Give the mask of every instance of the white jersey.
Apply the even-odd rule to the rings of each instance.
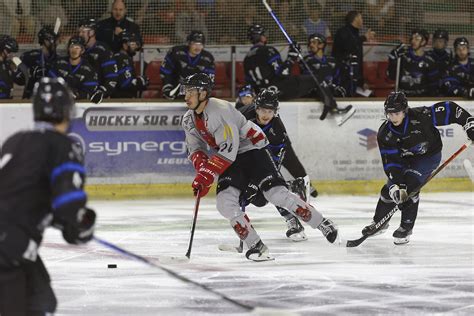
[[[210,98],[206,107],[201,115],[197,115],[193,110],[188,110],[184,115],[182,125],[186,135],[186,140],[189,157],[194,153],[198,151],[208,152],[210,150],[230,163],[234,162],[237,155],[254,149],[261,149],[268,145],[268,141],[263,131],[254,123],[246,119],[239,111],[235,109],[233,104],[224,100],[214,98]],[[259,137],[254,136],[259,135]]]

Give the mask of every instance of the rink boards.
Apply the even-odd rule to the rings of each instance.
[[[84,148],[89,179],[88,191],[93,197],[117,197],[187,195],[194,172],[188,160],[181,121],[186,109],[181,103],[110,103],[99,105],[79,103],[76,118],[73,122],[70,135]],[[358,112],[342,126],[338,128],[333,115],[323,121],[318,120],[323,106],[318,102],[282,102],[280,112],[296,152],[311,178],[321,192],[362,194],[377,192],[385,177],[382,169],[376,138],[377,131],[383,119],[383,101],[338,101],[339,106],[353,104]],[[27,104],[2,104],[0,108],[0,145],[10,135],[19,130],[31,128],[31,106]],[[468,157],[474,157],[473,148],[469,149],[445,169],[429,189],[445,191],[449,190],[460,191],[473,190],[462,165],[462,161]],[[451,155],[466,139],[465,133],[459,124],[439,128],[444,142],[443,157]],[[410,101],[410,107],[433,105],[434,101]],[[463,107],[474,113],[473,101],[456,101]]]

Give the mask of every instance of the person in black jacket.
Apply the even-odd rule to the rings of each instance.
[[[27,99],[31,98],[34,85],[40,78],[47,76],[48,71],[57,59],[58,57],[56,51],[58,36],[50,27],[43,27],[38,33],[38,40],[40,48],[24,52],[20,58],[22,62],[28,69],[28,74],[23,73],[18,67],[15,75],[20,83],[20,85],[26,85],[23,94],[23,99]]]
[[[111,98],[136,98],[139,92],[146,90],[149,80],[145,77],[136,75],[135,66],[134,67],[133,57],[140,48],[139,44],[140,44],[138,37],[134,34],[124,30],[120,35],[120,41],[122,44],[120,51],[114,55],[114,59],[116,60],[118,68],[118,87],[113,94]]]
[[[353,78],[355,84],[347,91],[347,96],[355,96],[357,87],[367,89],[367,85],[364,83],[363,72],[363,43],[366,41],[373,41],[375,34],[370,28],[362,37],[359,33],[363,26],[363,19],[361,14],[357,11],[349,11],[345,17],[346,25],[338,29],[334,37],[334,42],[332,50],[332,54],[335,58],[338,64],[346,64],[350,66],[345,69],[352,69],[352,73],[345,74]]]
[[[127,10],[125,1],[121,0],[114,0],[112,4],[112,14],[109,18],[99,21],[97,27],[97,40],[106,43],[111,49],[113,53],[119,52],[122,46],[120,40],[120,34],[124,31],[135,34],[138,41],[139,47],[143,47],[143,42],[139,26],[133,22],[126,16]]]
[[[83,55],[97,72],[99,80],[99,86],[90,98],[91,102],[98,103],[102,102],[103,98],[110,97],[116,88],[118,77],[118,69],[116,61],[113,58],[113,54],[108,45],[96,40],[97,32],[97,24],[95,19],[86,19],[79,22],[79,34],[84,40],[86,47],[86,51]]]
[[[38,253],[45,229],[51,225],[61,230],[64,238],[69,244],[81,244],[92,240],[96,216],[95,212],[86,206],[87,198],[84,188],[85,174],[82,149],[69,138],[66,134],[73,111],[74,99],[63,79],[43,78],[35,85],[33,96],[33,112],[35,123],[33,130],[19,132],[8,138],[0,150],[0,315],[44,315],[55,312],[57,302],[51,284],[50,277]]]
[[[11,59],[13,53],[18,52],[18,44],[15,38],[8,35],[0,35],[0,99],[12,99],[12,91],[17,78],[15,75],[17,68]]]
[[[438,76],[435,78],[433,78],[433,89],[436,90],[432,95],[437,96],[439,95],[439,89],[442,79],[446,74],[450,65],[453,61],[453,55],[452,51],[447,48],[449,39],[448,31],[442,29],[438,29],[434,31],[432,38],[432,44],[433,48],[426,53],[433,59],[435,63],[435,67],[438,71]]]
[[[429,107],[409,108],[407,98],[403,92],[392,92],[387,98],[384,105],[384,109],[387,119],[380,127],[377,136],[378,143],[384,171],[388,178],[387,183],[382,187],[380,196],[372,223],[362,230],[362,235],[372,235],[376,223],[383,218],[398,204],[402,212],[400,227],[393,232],[394,242],[397,245],[408,243],[417,217],[420,187],[438,166],[441,160],[442,141],[437,126],[443,126],[455,123],[463,126],[469,139],[474,140],[474,118],[471,114],[454,102],[450,101],[438,102]],[[388,220],[377,234],[385,231],[388,227]]]
[[[198,73],[206,73],[213,81],[215,74],[214,56],[208,51],[204,49],[204,47],[206,40],[203,32],[194,29],[187,37],[187,45],[180,45],[172,47],[167,53],[163,62],[160,68],[160,76],[163,82],[162,92],[164,97],[171,100],[175,99],[178,95],[179,90],[177,87],[181,80],[191,75]]]
[[[48,76],[53,78],[62,77],[66,82],[76,100],[89,100],[98,87],[98,75],[96,71],[85,58],[82,57],[85,51],[85,44],[83,38],[79,36],[72,36],[67,44],[68,56],[60,58],[54,63],[48,72]]]

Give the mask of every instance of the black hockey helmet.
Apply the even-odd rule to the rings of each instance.
[[[278,92],[274,90],[270,89],[262,89],[257,96],[255,103],[257,108],[262,108],[274,110],[276,112],[277,112],[279,107]]]
[[[430,36],[428,31],[424,29],[413,29],[411,33],[411,37],[412,39],[415,35],[419,35],[425,40],[426,44],[429,40],[429,36]]]
[[[203,32],[198,30],[192,30],[188,35],[186,39],[188,43],[194,42],[197,43],[205,44],[205,36]]]
[[[263,35],[265,35],[265,28],[260,24],[253,23],[248,29],[247,32],[247,36],[249,40],[250,40],[252,44],[258,43],[260,41],[260,37]]]
[[[408,107],[408,103],[407,98],[404,92],[400,91],[394,91],[389,94],[384,104],[384,110],[385,114],[389,113],[393,113],[402,111],[406,112],[406,111]]]
[[[16,39],[8,35],[1,35],[0,38],[0,51],[1,53],[4,49],[5,50],[9,53],[14,53],[18,52],[19,48]]]
[[[443,39],[447,41],[445,42],[449,41],[449,35],[447,30],[442,29],[438,29],[434,31],[433,36],[433,42],[436,39]]]
[[[200,91],[207,91],[207,96],[209,97],[214,85],[213,81],[209,76],[208,74],[204,73],[197,73],[187,77],[181,81],[181,86],[180,90],[181,94],[185,94],[186,89],[197,89]]]
[[[255,97],[255,92],[251,85],[246,85],[242,87],[241,87],[238,92],[238,96],[240,97],[251,96]]]
[[[72,36],[69,40],[67,45],[68,49],[71,45],[75,45],[82,46],[84,49],[86,45],[84,39],[81,37],[77,35],[76,36]]]
[[[319,33],[314,33],[308,36],[308,46],[310,45],[312,40],[318,40],[319,42],[324,44],[324,48],[326,46],[327,42],[327,40],[325,36]]]
[[[96,19],[92,18],[81,19],[78,26],[80,27],[89,28],[95,31],[96,31],[97,27],[97,23]]]
[[[454,49],[456,50],[458,46],[467,46],[469,50],[469,42],[467,38],[465,37],[459,37],[455,39],[453,45]]]
[[[50,27],[46,26],[42,28],[41,28],[39,32],[38,33],[38,43],[41,45],[45,44],[46,41],[48,41],[52,43],[56,42],[58,39],[58,35],[54,33],[54,32]]]
[[[33,107],[34,121],[42,121],[54,123],[60,123],[64,120],[70,120],[72,116],[75,102],[74,98],[63,78],[53,78],[43,77],[35,84],[33,92]]]

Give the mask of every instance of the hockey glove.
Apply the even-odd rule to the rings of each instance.
[[[346,97],[346,93],[347,93],[345,88],[341,86],[337,86],[335,85],[333,89],[334,91],[333,95],[336,97]]]
[[[137,78],[132,79],[131,84],[136,87],[136,88],[138,91],[142,91],[146,90],[146,89],[149,84],[149,80],[147,77],[141,76],[135,77]]]
[[[398,185],[394,184],[390,186],[389,190],[389,194],[392,199],[396,204],[400,204],[408,200],[407,185],[403,184]]]
[[[77,213],[77,223],[70,223],[68,222],[61,225],[56,224],[54,225],[62,230],[63,237],[68,243],[73,244],[82,244],[87,242],[91,240],[93,236],[94,229],[96,217],[96,213],[92,209],[86,208],[81,208]]]
[[[106,88],[102,86],[98,86],[90,98],[90,101],[96,104],[100,104],[105,96]]]
[[[207,169],[207,163],[205,163],[203,167],[200,168],[192,184],[192,185],[194,192],[195,197],[199,194],[199,197],[204,197],[208,192],[214,181],[215,175],[208,167]]]
[[[176,97],[176,92],[175,94],[171,94],[174,88],[171,84],[165,84],[167,85],[163,86],[162,91],[163,97],[164,97],[169,100],[174,100]]]
[[[468,137],[471,141],[474,141],[474,116],[472,116],[467,118],[466,123],[463,127],[466,132],[466,133]]]
[[[208,160],[209,159],[207,155],[204,152],[200,151],[195,151],[191,156],[191,160],[196,171],[199,171],[200,168],[204,166],[204,165]]]
[[[297,42],[293,42],[293,44],[289,46],[289,49],[287,59],[292,64],[298,60],[299,56],[299,52],[301,51],[301,47],[300,46]]]
[[[391,54],[397,59],[403,57],[408,52],[407,50],[407,46],[405,44],[401,43],[393,50]]]

